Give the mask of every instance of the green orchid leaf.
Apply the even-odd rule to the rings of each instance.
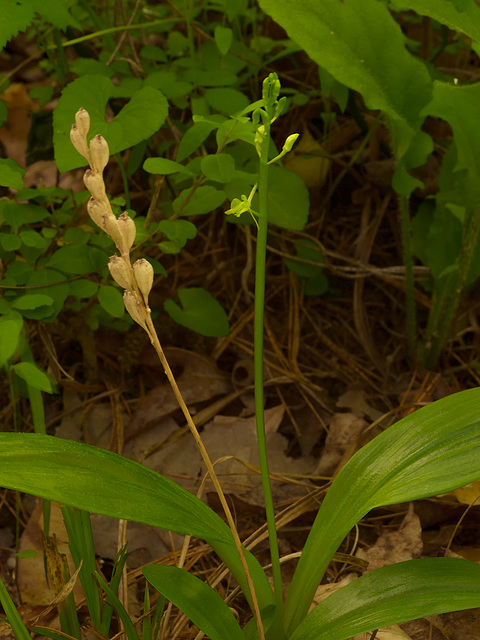
[[[0,486],[21,491],[94,513],[143,523],[184,534],[192,535],[206,540],[230,569],[244,591],[248,593],[245,576],[230,530],[223,520],[203,502],[175,483],[146,467],[112,452],[64,439],[38,434],[0,433]],[[267,577],[259,563],[252,554],[245,552],[261,609],[271,606],[274,602],[273,594]]]
[[[241,630],[231,610],[217,592],[199,578],[185,570],[177,567],[164,565],[151,565],[143,568],[142,572],[152,586],[183,612],[192,622],[212,640],[245,640]]]
[[[451,395],[427,406],[407,416],[378,436],[354,455],[336,477],[323,502],[312,527],[288,592],[286,604],[286,619],[291,634],[307,613],[315,591],[336,549],[354,525],[375,507],[406,502],[445,493],[480,478],[479,458],[480,454],[480,387]]]
[[[347,640],[359,634],[379,628],[441,613],[480,607],[480,566],[473,562],[456,558],[427,558],[398,563],[371,571],[327,597],[307,616],[292,635],[289,640]]]
[[[60,171],[65,172],[86,165],[86,161],[75,149],[70,140],[70,132],[77,111],[81,107],[87,110],[90,116],[91,124],[88,139],[100,133],[108,142],[111,155],[138,144],[153,135],[164,123],[169,110],[166,99],[161,92],[151,87],[145,86],[134,92],[132,98],[121,110],[112,122],[105,122],[105,111],[108,101],[117,91],[109,78],[101,75],[87,75],[74,80],[64,89],[54,112],[54,138],[55,160]]]

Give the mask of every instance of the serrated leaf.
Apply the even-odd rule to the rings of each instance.
[[[24,380],[28,385],[36,389],[50,393],[53,393],[53,387],[50,379],[45,372],[44,372],[31,362],[21,362],[12,366],[12,368],[18,376]]]
[[[103,309],[115,318],[122,318],[125,312],[125,308],[122,295],[119,290],[110,285],[100,286],[98,293],[98,300]]]
[[[164,304],[164,309],[174,321],[181,325],[193,330],[202,335],[210,337],[219,337],[228,335],[229,331],[229,326],[228,317],[225,311],[218,301],[207,291],[202,288],[186,288],[178,290],[178,297],[183,308],[179,306],[172,300],[166,300]]]
[[[42,16],[45,20],[49,22],[54,26],[61,30],[65,30],[68,26],[72,26],[82,31],[82,27],[78,22],[67,10],[60,0],[48,0],[47,2],[44,0],[33,0],[33,5],[35,12]]]
[[[105,122],[105,110],[108,100],[115,92],[115,88],[110,79],[100,75],[87,75],[75,80],[64,89],[54,112],[54,140],[55,158],[60,171],[65,172],[85,165],[86,161],[74,148],[70,140],[70,129],[75,120],[75,114],[81,106],[90,113],[91,127],[88,137],[100,134],[107,140],[111,155],[127,149],[152,136],[164,124],[168,111],[167,102],[163,94],[151,87],[144,87],[134,93],[131,99],[110,123]]]
[[[3,49],[8,41],[13,37],[17,35],[19,31],[24,31],[33,19],[34,15],[34,8],[31,0],[22,0],[22,3],[15,0],[2,0],[1,12],[2,12],[0,23],[0,48]]]
[[[392,0],[390,4],[394,10],[397,8],[401,11],[412,10],[418,14],[427,16],[446,26],[450,29],[464,34],[476,42],[480,42],[480,14],[478,4],[473,0]]]
[[[174,566],[162,565],[152,565],[143,568],[142,572],[151,585],[184,613],[202,631],[212,640],[245,640],[242,631],[231,610],[218,593],[207,584],[188,571]]]

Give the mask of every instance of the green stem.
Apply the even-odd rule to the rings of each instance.
[[[254,333],[254,368],[256,423],[258,449],[263,491],[265,503],[276,605],[277,609],[276,617],[277,629],[283,628],[283,607],[282,580],[273,500],[270,481],[266,442],[264,410],[263,377],[263,348],[266,256],[268,219],[267,214],[268,163],[269,131],[266,126],[266,135],[262,145],[259,172],[259,206],[258,229],[256,255]]]
[[[407,196],[400,196],[401,221],[404,259],[406,284],[406,302],[407,324],[407,332],[409,349],[412,356],[416,357],[417,326],[414,289],[413,262],[412,241],[411,226],[408,202]]]
[[[121,154],[116,152],[116,158],[120,169],[125,197],[126,205],[127,210],[131,209],[131,204],[129,190],[128,179],[122,159]]]

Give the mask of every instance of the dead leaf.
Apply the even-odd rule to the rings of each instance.
[[[42,502],[39,498],[20,539],[19,552],[32,550],[36,553],[35,557],[23,558],[17,558],[17,586],[21,601],[25,604],[48,606],[54,599],[56,594],[47,583],[45,576],[43,534],[43,515]],[[63,517],[58,503],[51,502],[51,509],[49,534],[56,537],[58,551],[67,556],[70,574],[75,573],[75,567],[68,546],[68,538],[63,521]],[[83,592],[78,582],[74,589],[75,598],[78,603],[83,597]]]
[[[367,422],[353,413],[338,413],[333,415],[329,428],[329,432],[326,439],[324,448],[319,462],[315,471],[315,475],[332,476],[335,472],[344,455],[349,447],[357,441],[367,426]]]
[[[395,563],[420,557],[423,547],[421,534],[422,532],[420,520],[413,510],[413,504],[410,508],[398,530],[387,532],[382,534],[374,545],[366,550],[359,550],[357,553],[358,556],[368,561],[368,571]]]

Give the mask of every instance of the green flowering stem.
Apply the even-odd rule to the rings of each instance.
[[[265,111],[259,112],[263,123],[258,129],[257,134],[258,138],[256,146],[260,157],[258,191],[258,208],[255,285],[254,320],[254,375],[257,442],[268,529],[275,597],[277,607],[276,620],[273,625],[278,633],[283,627],[283,609],[282,580],[273,499],[270,481],[266,442],[264,408],[263,377],[263,354],[266,254],[268,221],[267,214],[268,205],[267,200],[268,190],[268,152],[270,140],[270,125],[276,115],[274,109],[279,89],[279,82],[271,77],[276,74],[271,74],[264,82]]]

